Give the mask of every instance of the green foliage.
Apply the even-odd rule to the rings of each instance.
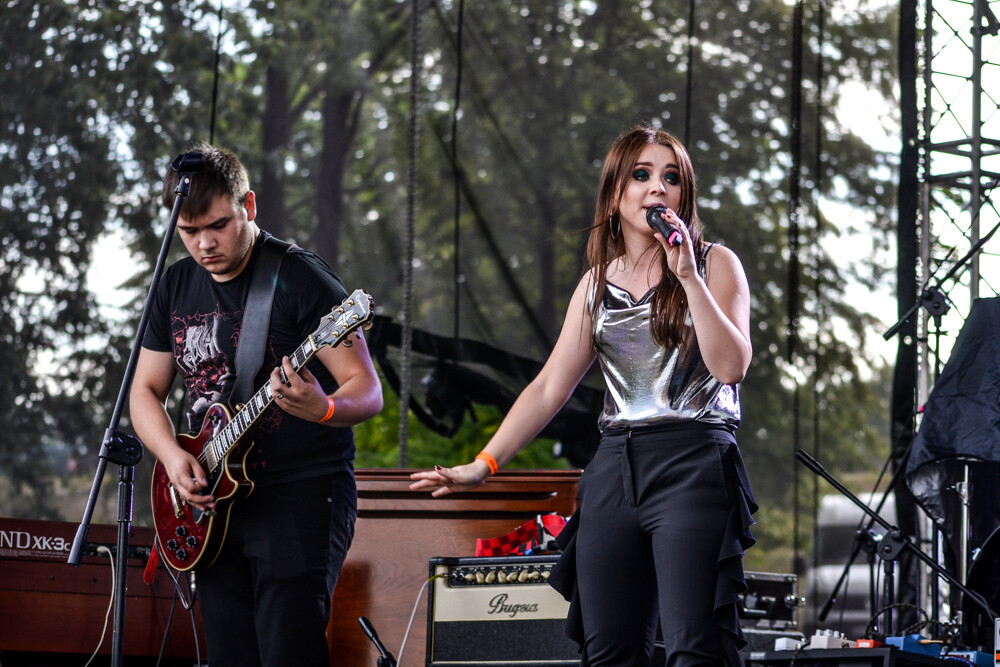
[[[428,468],[438,465],[449,467],[470,462],[497,429],[503,416],[494,406],[474,405],[474,416],[466,420],[457,434],[447,439],[431,431],[410,413],[408,425],[408,446],[409,468]],[[399,397],[383,382],[385,406],[379,415],[355,427],[356,455],[356,468],[399,468]],[[556,442],[546,439],[538,439],[523,449],[504,469],[568,469],[566,460],[552,455]]]

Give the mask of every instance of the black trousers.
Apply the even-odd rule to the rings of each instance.
[[[658,618],[661,626],[668,666],[721,665],[733,662],[733,637],[722,630],[713,616],[720,553],[733,505],[727,493],[722,455],[736,441],[728,430],[695,426],[664,431],[605,434],[595,456],[582,475],[579,486],[580,502],[576,552],[576,564],[586,653],[589,666],[646,667],[652,652]]]
[[[330,667],[326,633],[333,591],[353,536],[357,513],[357,492],[354,478],[350,471],[276,486],[255,488],[250,496],[234,504],[223,549],[215,563],[196,574],[210,666],[216,667]]]

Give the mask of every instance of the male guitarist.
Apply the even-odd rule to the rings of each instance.
[[[176,373],[181,375],[188,397],[188,428],[197,434],[211,404],[228,402],[236,377],[236,347],[253,271],[266,235],[255,225],[256,203],[244,166],[232,153],[203,143],[190,149],[205,155],[205,168],[194,173],[176,225],[189,255],[166,270],[155,295],[130,397],[130,414],[136,433],[166,471],[180,506],[215,513],[213,521],[223,521],[221,551],[211,562],[194,566],[211,667],[287,666],[326,667],[330,664],[325,634],[335,584],[353,536],[358,503],[353,470],[355,447],[351,426],[376,415],[382,408],[381,387],[360,331],[350,335],[351,346],[322,347],[298,373],[288,357],[348,294],[337,275],[317,256],[293,245],[281,260],[266,339],[264,363],[253,382],[253,391],[269,383],[273,400],[241,441],[253,440],[248,456],[231,456],[230,464],[242,464],[253,492],[227,506],[228,517],[211,491],[204,463],[180,446],[164,404]],[[179,174],[170,168],[165,178],[162,202],[169,211],[174,203]]]

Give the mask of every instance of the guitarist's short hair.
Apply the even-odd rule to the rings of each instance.
[[[233,153],[205,142],[198,142],[189,149],[188,153],[201,153],[205,159],[203,169],[190,173],[191,177],[189,192],[182,205],[181,214],[187,218],[197,217],[208,211],[216,197],[222,195],[229,195],[241,207],[250,188],[247,172],[243,164]],[[168,168],[164,181],[161,201],[167,209],[173,209],[180,173],[172,168]]]

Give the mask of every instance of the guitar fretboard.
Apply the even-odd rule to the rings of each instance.
[[[210,475],[214,473],[225,456],[238,442],[273,400],[269,381],[263,385],[222,429],[205,445],[204,452]],[[297,373],[314,355],[318,349],[311,336],[299,346],[289,358],[293,368]]]

